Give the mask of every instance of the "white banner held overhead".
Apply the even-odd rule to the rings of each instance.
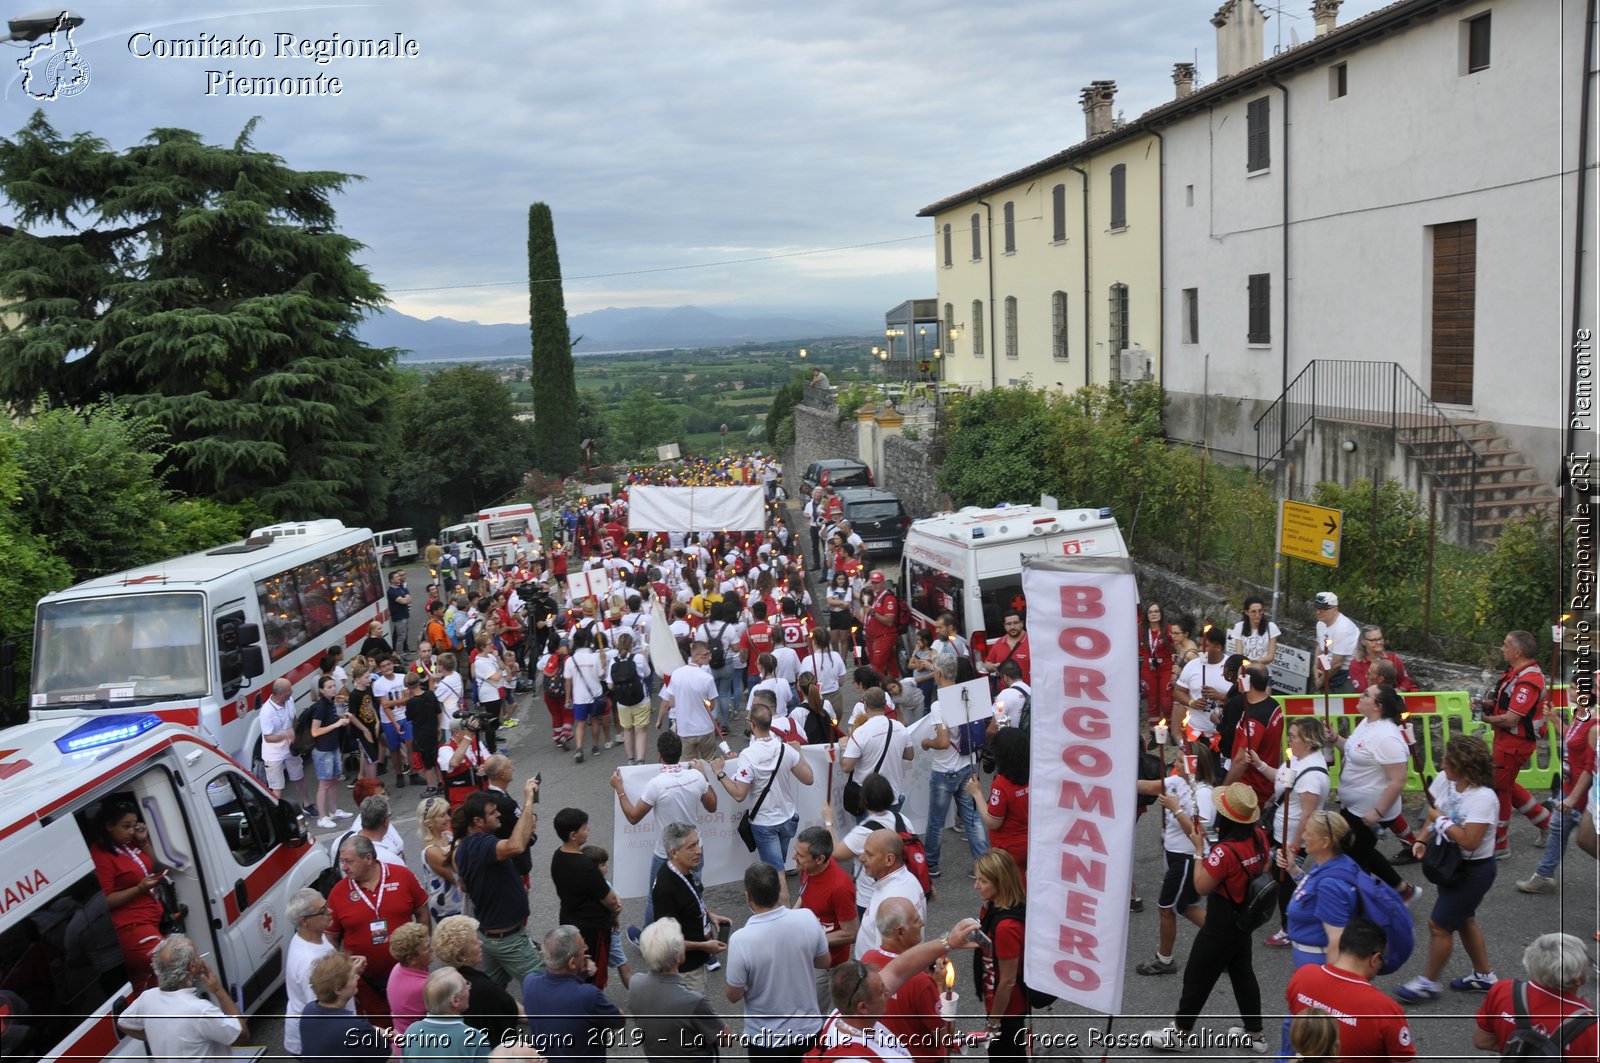
[[[1125,559],[1024,557],[1023,578],[1032,666],[1034,708],[1031,719],[1030,841],[1028,868],[1029,899],[1024,962],[1029,986],[1108,1015],[1121,1012],[1133,857],[1139,741],[1137,634],[1138,596],[1130,561]]]
[[[628,490],[628,529],[633,532],[662,532],[763,531],[766,527],[765,499],[762,486],[746,487],[680,487],[634,486]]]

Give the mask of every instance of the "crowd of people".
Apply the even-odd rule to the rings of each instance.
[[[296,751],[289,691],[275,691],[264,712],[264,776],[275,792],[300,783],[300,800],[328,836],[340,878],[290,901],[288,1052],[304,1059],[403,1056],[575,1059],[640,1052],[648,1058],[937,1059],[979,1046],[997,1060],[1034,1055],[1033,1011],[1049,1001],[1028,987],[1024,965],[1032,686],[1025,617],[1015,609],[980,657],[948,614],[907,642],[907,616],[892,581],[868,567],[834,493],[822,486],[804,500],[797,536],[783,517],[781,471],[771,460],[727,459],[637,472],[631,484],[764,484],[772,522],[762,532],[628,533],[626,492],[569,504],[547,549],[430,570],[422,626],[377,631],[351,660],[329,650],[313,716],[315,795]],[[1418,1006],[1450,990],[1487,994],[1469,1043],[1496,1052],[1525,1025],[1569,1041],[1567,1058],[1595,1058],[1595,1028],[1580,1021],[1591,963],[1585,942],[1566,933],[1539,936],[1521,958],[1527,978],[1498,978],[1475,919],[1519,811],[1538,829],[1545,856],[1522,892],[1550,894],[1570,837],[1594,855],[1595,719],[1581,706],[1563,734],[1564,796],[1549,809],[1515,785],[1547,698],[1532,635],[1512,631],[1503,643],[1507,669],[1482,706],[1494,738],[1451,737],[1422,824],[1407,823],[1400,802],[1414,747],[1400,720],[1412,681],[1377,627],[1360,628],[1320,593],[1314,685],[1359,695],[1357,725],[1341,734],[1311,716],[1285,720],[1266,671],[1281,633],[1255,598],[1232,627],[1167,617],[1156,602],[1141,607],[1139,675],[1155,772],[1138,783],[1142,805],[1160,816],[1163,861],[1154,956],[1135,967],[1138,976],[1182,975],[1171,1023],[1146,1035],[1149,1048],[1180,1052],[1202,1047],[1196,1028],[1214,985],[1226,974],[1241,1012],[1229,1045],[1314,1059],[1410,1059],[1418,1053],[1403,1005],[1370,984],[1407,947],[1425,886],[1395,869],[1420,864],[1433,895],[1424,952],[1397,997]],[[540,779],[527,770],[557,751],[581,765],[619,746],[625,762],[659,768],[636,792],[614,770],[609,781],[629,825],[649,824],[654,842],[643,921],[629,926],[585,809],[557,810],[548,876],[534,868]],[[743,912],[713,911],[701,879],[701,825],[748,800]],[[159,942],[147,975],[164,993],[206,982],[207,968],[135,904],[118,930],[140,949]],[[1292,1019],[1271,1031],[1253,963],[1255,918],[1275,924],[1263,945],[1290,950],[1296,970],[1282,1002]],[[847,783],[842,805],[801,830],[801,791],[820,784],[800,746],[827,743]],[[988,674],[998,713],[976,736],[942,714],[939,691]],[[958,952],[969,951],[982,1027],[962,1031],[941,991]],[[926,924],[932,891],[952,880],[971,880],[972,914],[935,939]],[[393,827],[385,777],[420,787],[418,851],[407,853]],[[550,729],[519,767],[501,746],[501,734],[549,715]],[[928,822],[905,814],[907,763],[929,757]],[[243,1037],[243,1019],[221,1009],[184,1036]],[[737,1033],[710,1002],[707,972],[722,968],[724,997],[744,1014]],[[529,894],[542,889],[559,899],[557,926],[531,927]],[[109,897],[148,893],[131,865],[104,879]],[[130,847],[127,815],[106,824],[107,852]],[[1472,970],[1445,981],[1457,937]],[[1186,957],[1177,955],[1179,916],[1197,927]],[[686,663],[661,675],[664,635]],[[353,813],[339,810],[343,781],[353,781]],[[1333,750],[1339,750],[1338,805],[1331,804]],[[1391,857],[1379,850],[1384,831],[1403,843]],[[396,571],[390,603],[411,593]],[[588,572],[581,594],[567,578]]]

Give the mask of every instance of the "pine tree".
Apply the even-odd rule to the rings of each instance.
[[[532,337],[532,383],[536,449],[539,466],[544,472],[566,475],[577,470],[580,460],[577,391],[552,212],[546,203],[534,203],[529,210],[530,325]]]
[[[278,518],[334,516],[353,523],[383,510],[388,484],[380,459],[388,434],[384,403],[393,375],[393,352],[365,346],[353,332],[365,310],[384,301],[382,291],[352,258],[362,245],[338,232],[331,197],[357,178],[338,172],[300,172],[250,145],[253,120],[230,147],[207,144],[187,129],[157,128],[139,145],[119,153],[88,133],[63,140],[39,112],[14,138],[0,141],[0,189],[13,208],[20,229],[0,242],[0,297],[12,303],[0,331],[0,400],[22,415],[42,406],[83,408],[105,397],[162,425],[171,442],[166,471],[172,488],[225,501],[251,500]]]

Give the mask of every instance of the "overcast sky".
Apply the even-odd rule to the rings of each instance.
[[[13,134],[39,106],[62,134],[88,130],[121,150],[162,125],[193,129],[213,143],[231,143],[252,115],[262,116],[253,143],[299,169],[334,169],[365,176],[337,202],[342,228],[368,247],[361,258],[403,313],[497,322],[527,321],[526,214],[531,201],[549,202],[556,220],[569,313],[615,306],[695,305],[734,314],[778,311],[868,326],[895,302],[936,294],[932,224],[915,213],[933,201],[1054,153],[1084,137],[1079,91],[1095,78],[1118,82],[1115,107],[1130,119],[1171,97],[1174,61],[1197,60],[1202,84],[1215,77],[1214,0],[817,0],[777,4],[730,0],[634,0],[286,5],[155,0],[120,4],[91,2],[72,6],[86,21],[73,37],[91,77],[83,92],[43,103],[28,98],[18,71],[5,83],[3,135]],[[414,40],[414,58],[278,58],[279,34],[325,39]],[[223,76],[337,77],[341,94],[298,98],[230,96]],[[1292,0],[1267,23],[1267,48],[1311,38],[1310,0]],[[194,46],[203,34],[259,46],[263,57],[175,58],[151,53]],[[1345,0],[1341,24],[1382,6],[1380,0]],[[7,17],[38,9],[24,0]]]

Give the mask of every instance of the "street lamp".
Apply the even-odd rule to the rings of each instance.
[[[806,348],[802,347],[799,351],[799,358],[803,360],[807,358],[808,352]]]

